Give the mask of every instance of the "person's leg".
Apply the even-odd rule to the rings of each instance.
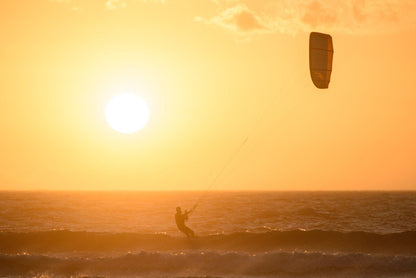
[[[188,233],[186,227],[178,227],[178,229],[188,237]]]
[[[186,227],[186,235],[189,237],[194,237],[194,231],[192,230],[188,227]]]

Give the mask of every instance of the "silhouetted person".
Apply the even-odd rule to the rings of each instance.
[[[175,219],[178,229],[182,232],[188,237],[192,237],[194,236],[194,232],[188,227],[185,225],[185,221],[189,220],[188,219],[188,215],[192,212],[192,210],[190,211],[185,210],[184,214],[183,212],[182,214],[181,209],[182,208],[178,207],[176,209]]]

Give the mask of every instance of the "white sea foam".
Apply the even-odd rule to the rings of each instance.
[[[231,252],[227,253],[209,252],[183,252],[177,253],[155,252],[142,252],[116,256],[73,256],[59,257],[40,255],[0,255],[0,275],[11,276],[41,276],[41,275],[66,277],[71,276],[94,276],[117,277],[124,276],[131,277],[144,276],[159,277],[173,277],[177,276],[184,277],[205,277],[209,276],[232,277],[262,277],[266,276],[285,277],[414,277],[416,273],[416,258],[407,256],[385,256],[356,253],[350,254],[332,254],[316,252],[306,253],[289,252],[251,253]]]

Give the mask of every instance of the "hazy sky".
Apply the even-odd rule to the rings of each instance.
[[[0,189],[176,190],[205,190],[220,173],[213,190],[323,190],[416,189],[416,1],[373,0],[322,1],[314,0],[163,0],[59,0],[1,0],[0,5],[0,50],[1,126]],[[106,124],[104,113],[107,100],[121,92],[135,92],[148,102],[151,112],[150,122],[142,131],[129,135],[117,133]],[[308,44],[310,31],[329,33],[333,36],[335,50],[332,79],[328,90],[317,90],[309,79]],[[249,141],[240,148],[246,137]]]

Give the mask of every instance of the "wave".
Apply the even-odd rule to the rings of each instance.
[[[237,233],[221,235],[213,235],[193,238],[189,239],[184,237],[173,237],[161,234],[150,235],[133,233],[114,233],[80,232],[63,230],[59,231],[29,232],[25,233],[17,232],[0,232],[0,253],[19,253],[26,252],[33,253],[87,251],[98,252],[119,251],[123,252],[144,250],[149,251],[196,250],[213,250],[258,252],[282,250],[286,251],[293,250],[357,252],[391,254],[405,254],[412,255],[416,254],[416,231],[386,234],[379,234],[363,232],[343,232],[315,230],[309,231],[272,231],[261,233]]]
[[[125,276],[178,276],[202,277],[224,275],[257,276],[302,277],[416,277],[416,257],[412,256],[371,255],[361,253],[347,254],[330,254],[317,252],[307,253],[292,252],[252,253],[246,253],[230,252],[226,253],[212,252],[191,252],[187,253],[143,252],[111,257],[57,257],[41,255],[0,255],[0,275],[7,276],[55,277],[112,276],[116,277]]]

